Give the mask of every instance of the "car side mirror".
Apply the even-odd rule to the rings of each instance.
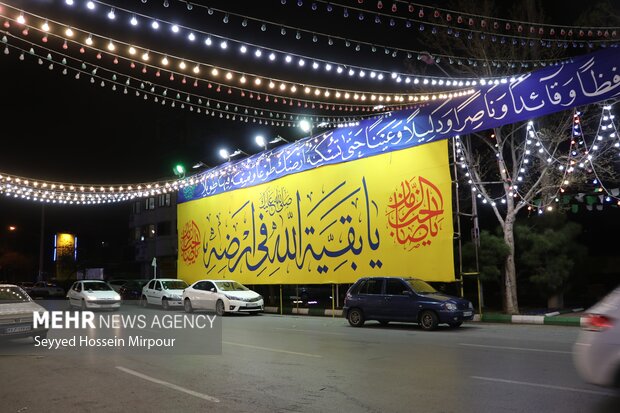
[[[404,290],[403,293],[403,295],[407,295],[411,297],[413,296],[413,292],[409,290]]]
[[[210,288],[209,291],[211,292],[215,292],[215,288]]]

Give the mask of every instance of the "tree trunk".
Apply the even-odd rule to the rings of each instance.
[[[548,303],[547,305],[549,309],[563,309],[564,307],[563,296],[563,292],[560,291],[548,297]]]
[[[514,225],[514,216],[508,215],[504,223],[504,240],[509,249],[509,253],[505,260],[504,283],[504,311],[508,314],[519,314],[517,295],[516,273],[515,264]]]

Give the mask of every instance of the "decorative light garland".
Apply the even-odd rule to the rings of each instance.
[[[277,84],[281,92],[288,92],[290,96],[294,96],[298,89],[307,95],[314,94],[316,98],[322,98],[324,103],[336,104],[340,103],[331,99],[331,96],[346,101],[377,102],[414,102],[449,98],[449,94],[465,93],[469,94],[474,91],[456,91],[429,95],[416,93],[407,95],[399,94],[379,94],[370,92],[351,90],[341,90],[306,84],[298,84],[278,79],[264,78],[256,75],[218,67],[212,65],[178,57],[147,49],[138,48],[127,43],[104,36],[94,35],[90,32],[65,25],[30,13],[25,13],[39,20],[40,28],[32,24],[28,24],[22,12],[16,19],[1,13],[0,16],[7,19],[4,24],[5,28],[11,27],[9,21],[14,21],[18,24],[38,30],[45,33],[43,41],[46,42],[46,36],[51,35],[61,37],[61,35],[53,33],[49,22],[51,22],[63,28],[66,37],[76,43],[81,43],[73,39],[77,32],[82,33],[86,38],[83,46],[94,48],[94,38],[107,40],[107,49],[111,52],[116,52],[120,45],[125,47],[129,56],[141,56],[144,63],[151,61],[151,54],[159,56],[162,66],[152,65],[166,71],[171,59],[175,61],[180,70],[184,70],[191,66],[194,76],[198,76],[205,67],[211,75],[211,79],[219,77],[221,71],[226,73],[225,77],[228,82],[227,86],[231,86],[236,76],[242,85],[249,84],[255,85],[253,89],[256,93],[262,92],[258,89],[264,82],[272,88]],[[252,77],[251,82],[246,76]],[[494,82],[500,83],[497,78]],[[503,78],[501,82],[506,82]]]
[[[260,108],[230,103],[211,98],[203,98],[202,96],[159,85],[162,90],[158,92],[152,83],[148,89],[144,82],[137,78],[121,74],[96,65],[91,65],[92,70],[87,70],[86,64],[70,56],[59,54],[63,58],[54,61],[50,52],[59,53],[37,45],[36,46],[48,52],[47,56],[36,54],[33,48],[27,51],[20,47],[8,44],[8,40],[5,35],[0,42],[6,44],[4,54],[9,54],[9,46],[21,51],[20,60],[24,60],[26,55],[38,57],[40,66],[47,60],[51,71],[55,63],[65,67],[63,74],[67,75],[67,69],[73,69],[76,73],[75,78],[79,80],[81,75],[91,76],[91,84],[95,84],[95,79],[101,81],[101,86],[105,87],[107,82],[112,84],[112,91],[122,90],[125,95],[130,90],[135,91],[136,96],[143,96],[146,101],[150,95],[157,104],[161,98],[162,106],[171,101],[170,106],[174,108],[178,104],[181,109],[187,108],[198,113],[202,111],[207,115],[215,116],[217,113],[221,119],[226,115],[226,119],[237,120],[248,123],[249,119],[262,125],[271,123],[272,126],[280,126],[297,127],[300,120],[310,119],[319,127],[333,127],[351,123],[370,116],[346,117],[329,117],[310,115],[303,115],[295,113],[271,111]],[[80,68],[70,67],[69,60],[81,64]],[[122,82],[118,80],[118,76],[126,77],[126,81]],[[107,73],[109,77],[101,76],[102,72]],[[270,115],[267,117],[263,116],[266,111]],[[139,84],[139,86],[133,86],[132,82]],[[168,96],[170,91],[174,96]],[[35,43],[25,42],[31,45]]]
[[[284,37],[288,30],[295,32],[295,39],[300,40],[305,35],[311,35],[313,43],[317,43],[320,36],[330,46],[334,45],[336,40],[348,48],[352,48],[357,52],[361,51],[363,46],[373,53],[383,50],[387,56],[396,57],[400,54],[406,54],[407,58],[412,59],[415,55],[419,60],[423,60],[429,55],[427,52],[393,47],[369,42],[349,39],[342,37],[285,25],[240,14],[228,12],[199,4],[191,3],[206,10],[211,16],[215,11],[222,15],[224,23],[230,23],[230,15],[238,18],[243,24],[252,21],[260,24],[261,31],[266,31],[268,26],[277,28]],[[557,65],[563,62],[561,60],[553,59],[522,60],[505,59],[496,59],[489,62],[492,67],[503,67],[522,68]],[[446,61],[451,65],[463,65],[487,67],[487,59],[441,54],[434,54],[434,60],[437,64],[442,60]],[[183,36],[191,40],[193,31],[188,28],[172,24],[172,33],[178,34],[183,30]],[[391,78],[397,80],[400,74],[401,79],[405,79],[406,73],[390,73]],[[460,37],[460,32],[451,33],[449,28],[447,33],[456,37]],[[101,2],[97,2],[111,9],[116,9],[116,6],[111,6]],[[544,47],[552,47],[551,42],[545,42]],[[153,20],[159,29],[159,20]],[[443,77],[444,80],[453,79],[449,77]],[[233,40],[241,45],[244,43]],[[427,77],[431,83],[432,77]],[[560,43],[560,47],[567,46]],[[442,77],[435,77],[436,81]],[[95,4],[94,0],[89,2]],[[481,36],[485,36],[484,32]]]
[[[91,9],[94,10],[115,8],[114,21],[126,21],[133,27],[141,27],[148,26],[155,30],[169,30],[175,37],[184,38],[191,44],[204,44],[209,47],[223,51],[231,49],[238,49],[241,56],[254,57],[254,61],[262,62],[266,60],[270,63],[279,62],[288,66],[296,64],[298,69],[311,69],[315,71],[322,69],[327,73],[342,77],[346,75],[376,81],[391,80],[396,83],[419,84],[434,86],[451,86],[455,87],[472,86],[481,78],[475,77],[457,77],[418,75],[401,72],[393,72],[385,70],[343,63],[286,51],[276,48],[239,40],[229,36],[224,36],[178,24],[162,19],[157,19],[151,16],[116,6],[100,1],[95,1],[103,7]],[[412,51],[411,58],[415,55],[419,60],[428,58],[429,53],[418,51]],[[226,42],[227,47],[223,49],[216,46]],[[502,76],[484,78],[492,80],[496,78],[501,80]],[[119,11],[125,14],[124,18],[118,17]],[[244,19],[241,24],[247,26],[247,19]],[[453,60],[459,58],[455,56],[449,56]],[[298,62],[305,62],[300,66]],[[141,22],[146,21],[146,25]]]
[[[384,2],[380,0],[376,2],[377,13],[368,10],[325,0],[316,0],[311,2],[313,10],[317,10],[316,3],[324,3],[328,11],[335,6],[348,10],[354,10],[362,13],[366,12],[379,16],[423,23],[429,23],[439,26],[447,26],[454,29],[475,32],[488,31],[492,30],[498,35],[514,37],[520,39],[533,39],[528,34],[534,36],[563,36],[567,41],[586,42],[591,40],[581,40],[585,37],[590,39],[594,37],[600,42],[618,37],[619,27],[575,26],[538,23],[500,18],[453,10],[402,0],[393,0],[390,7],[384,7],[389,1]],[[396,14],[401,11],[408,11],[408,18]],[[303,6],[303,1],[296,0],[298,6]],[[396,23],[389,19],[389,25],[393,27]],[[357,0],[358,4],[363,4],[365,0]],[[381,19],[375,19],[375,23],[381,23]],[[358,19],[363,21],[364,17],[358,15]],[[281,0],[282,5],[286,4],[287,0]],[[508,33],[500,34],[500,29]]]

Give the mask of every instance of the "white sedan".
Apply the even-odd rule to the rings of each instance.
[[[67,294],[70,307],[78,307],[84,310],[89,309],[104,309],[119,310],[121,303],[121,298],[119,294],[113,290],[109,284],[103,281],[95,280],[81,280],[74,283],[69,290]]]
[[[16,285],[4,284],[0,284],[0,339],[11,338],[17,338],[29,336],[43,338],[47,338],[47,329],[41,327],[35,330],[33,324],[33,312],[44,313],[45,309],[33,301],[26,292]]]
[[[214,312],[220,316],[227,312],[242,312],[257,313],[263,311],[264,303],[263,297],[259,294],[249,289],[243,285],[233,280],[199,280],[183,291],[183,304],[186,312],[191,312],[196,309],[216,311]]]
[[[179,279],[152,279],[142,288],[141,305],[145,307],[149,305],[157,305],[166,310],[173,306],[183,306],[182,298],[183,290],[189,286],[184,281]]]

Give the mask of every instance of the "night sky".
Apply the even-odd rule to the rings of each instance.
[[[52,70],[30,58],[20,62],[18,52],[12,50],[9,55],[0,54],[1,127],[0,172],[32,178],[77,183],[113,184],[132,183],[172,178],[172,166],[180,161],[188,167],[199,161],[213,166],[223,162],[216,153],[220,148],[241,149],[250,154],[260,151],[254,143],[254,135],[281,136],[293,141],[305,135],[299,128],[261,126],[257,124],[223,120],[175,108],[166,107],[89,83],[86,78],[75,80],[72,74],[62,75],[59,64]],[[243,28],[240,18],[234,17],[225,25],[217,13],[212,16],[196,5],[188,12],[186,2],[170,0],[170,7],[164,9],[162,0],[109,2],[142,13],[242,40],[324,59],[388,70],[406,71],[411,68],[430,74],[442,74],[435,69],[404,58],[392,59],[381,53],[356,52],[350,47],[312,44],[311,35],[304,35],[302,40],[295,40],[292,29],[286,37],[273,28],[262,33],[254,22]],[[139,44],[245,71],[293,80],[338,85],[340,80],[322,75],[313,75],[310,69],[300,71],[269,64],[254,65],[251,58],[240,59],[236,50],[226,54],[188,45],[186,39],[172,38],[144,27],[140,30],[130,28],[126,22],[111,22],[69,9],[62,0],[7,2],[47,17]],[[414,31],[373,24],[373,13],[366,13],[363,23],[354,13],[344,20],[341,12],[326,13],[324,2],[317,2],[318,11],[311,11],[311,1],[304,1],[300,8],[295,1],[270,0],[250,2],[211,1],[203,3],[219,9],[348,38],[419,50],[429,50],[433,47]],[[51,240],[51,233],[58,231],[75,231],[94,244],[108,242],[120,245],[128,239],[129,204],[90,207],[46,206],[46,242]],[[20,245],[29,252],[37,253],[42,206],[34,202],[9,200],[3,196],[0,200],[0,236],[6,236],[5,227],[16,224],[20,231]],[[545,18],[550,22],[570,24],[583,9],[583,1],[545,1]],[[348,6],[376,10],[376,2],[347,1]],[[474,13],[481,2],[471,0],[469,11]],[[350,88],[369,86],[357,81],[350,81]],[[433,3],[448,7],[452,3],[443,1]],[[509,10],[499,10],[505,17],[510,18]],[[454,68],[443,65],[450,73]]]

